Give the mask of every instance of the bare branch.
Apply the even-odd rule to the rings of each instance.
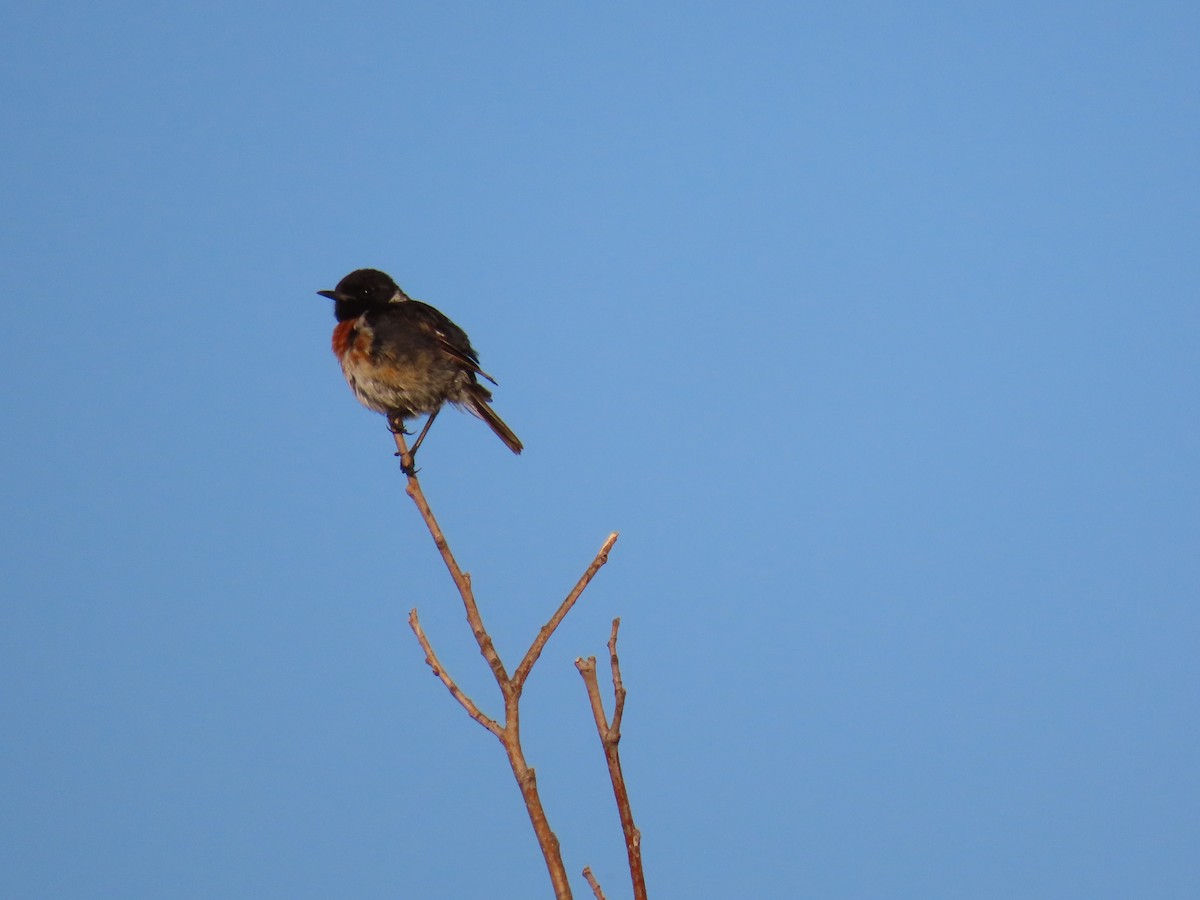
[[[570,900],[572,895],[565,867],[562,861],[560,844],[550,825],[540,798],[535,770],[526,763],[520,741],[517,714],[518,694],[513,693],[506,696],[507,723],[501,739],[527,810],[548,870],[557,900]]]
[[[626,696],[626,692],[621,678],[619,662],[616,647],[620,618],[616,617],[613,621],[608,647],[609,651],[615,702],[613,718],[609,732],[619,736]]]
[[[606,721],[597,680],[595,658],[577,659],[575,664],[583,679],[608,767],[624,835],[635,900],[646,900],[647,895],[640,846],[641,835],[634,822],[620,760],[618,747],[621,737],[619,728],[625,700],[625,692],[619,671],[619,663],[616,647],[620,619],[614,619],[608,645],[612,668],[615,699],[614,717],[611,726]]]
[[[410,612],[408,619],[410,625],[426,655],[426,661],[432,670],[434,675],[438,677],[454,697],[472,718],[499,738],[503,739],[503,732],[499,724],[481,712],[471,699],[461,690],[453,679],[440,663],[430,642],[418,620],[417,611],[414,607]]]
[[[585,866],[582,873],[592,890],[596,900],[605,900],[605,898],[600,885],[590,869],[591,868]]]
[[[416,505],[461,596],[468,621],[481,653],[490,667],[503,696],[505,713],[502,726],[482,713],[442,667],[418,620],[415,608],[410,614],[409,622],[434,672],[469,715],[495,735],[502,743],[529,814],[539,846],[542,851],[557,900],[570,900],[572,895],[558,840],[550,826],[539,796],[535,771],[526,762],[520,740],[519,715],[520,684],[510,678],[485,627],[474,596],[470,575],[461,570],[425,498],[415,471],[411,454],[401,433],[394,433],[395,442],[407,480],[407,492]],[[559,616],[559,621],[586,585],[582,579],[569,603]],[[617,537],[614,533],[606,544],[603,552],[607,552]],[[593,563],[594,570],[600,568],[601,563]],[[595,573],[590,571],[587,580]]]
[[[502,690],[508,680],[508,675],[485,627],[474,597],[470,576],[461,570],[426,500],[412,465],[412,458],[402,434],[396,431],[393,435],[403,468],[407,476],[407,493],[413,500],[426,524],[458,590],[463,602],[467,619],[480,650]]]
[[[512,680],[515,689],[519,692],[549,639],[602,566],[608,562],[608,555],[619,536],[618,532],[612,532],[604,542],[591,563],[559,607],[540,631],[514,673]]]

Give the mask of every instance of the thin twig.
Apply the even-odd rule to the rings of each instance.
[[[499,738],[502,738],[502,728],[498,723],[480,711],[474,703],[459,687],[440,662],[418,619],[417,609],[413,608],[410,612],[408,619],[410,625],[426,655],[426,662],[454,697],[473,719]]]
[[[612,675],[615,703],[613,716],[609,731],[619,739],[621,722],[626,698],[626,694],[621,677],[618,657],[616,647],[620,618],[616,617],[613,621],[608,647],[610,654],[610,664]]]
[[[640,846],[641,835],[634,822],[617,747],[621,738],[619,727],[625,699],[625,692],[620,677],[616,645],[620,619],[614,619],[609,644],[615,699],[614,717],[611,726],[606,720],[597,679],[595,657],[576,659],[575,664],[583,679],[606,760],[625,839],[629,866],[635,900],[646,900],[647,895]]]
[[[412,464],[412,459],[402,433],[397,431],[393,433],[396,446],[400,455],[402,467],[407,475],[407,494],[412,498],[425,522],[461,596],[468,621],[481,653],[492,670],[497,682],[502,685],[508,681],[507,673],[501,660],[485,627],[474,597],[470,576],[461,570],[426,500]]]
[[[614,531],[607,538],[588,567],[559,607],[545,625],[541,629],[514,673],[512,680],[518,692],[521,688],[549,639],[599,570],[608,560],[608,555],[620,535]]]
[[[605,900],[605,898],[600,885],[589,867],[585,866],[582,873],[592,890],[596,900]]]

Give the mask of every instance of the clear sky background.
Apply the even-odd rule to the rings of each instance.
[[[526,745],[572,874],[591,864],[613,898],[629,896],[619,829],[575,657],[603,652],[611,617],[620,614],[628,703],[622,748],[654,898],[1193,898],[1200,895],[1200,422],[1200,8],[1193,2],[1110,3],[403,3],[9,4],[2,16],[2,353],[0,720],[0,896],[16,898],[439,898],[548,896],[549,883],[502,752],[430,675],[404,618],[415,605],[449,669],[492,715],[499,701],[440,560],[407,497],[382,419],[357,406],[330,353],[331,304],[315,294],[358,266],[378,267],[464,325],[499,384],[495,405],[529,448],[516,459],[475,419],[447,411],[423,448],[423,485],[475,586],[501,653],[515,661],[611,529],[622,533],[611,561],[549,647],[526,691]]]

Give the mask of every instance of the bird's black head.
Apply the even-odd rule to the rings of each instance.
[[[381,271],[373,269],[359,269],[345,276],[332,291],[325,290],[316,292],[335,301],[335,315],[339,321],[357,317],[367,310],[410,299],[396,284],[390,276]]]

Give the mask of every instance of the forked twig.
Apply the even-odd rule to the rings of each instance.
[[[635,900],[646,900],[647,896],[640,847],[641,835],[634,822],[617,746],[621,738],[620,727],[626,695],[621,678],[616,646],[620,621],[617,617],[613,622],[608,644],[614,692],[614,713],[611,725],[606,719],[596,673],[596,657],[574,661],[583,678],[608,768],[625,840],[629,866]]]
[[[481,652],[491,670],[504,698],[504,716],[502,724],[483,713],[442,666],[418,619],[416,609],[410,612],[409,623],[424,652],[429,666],[467,713],[497,737],[503,745],[526,806],[549,872],[556,899],[569,900],[571,892],[558,841],[549,824],[539,796],[535,770],[526,763],[520,741],[519,702],[524,683],[549,639],[607,559],[619,535],[614,532],[606,539],[590,565],[550,619],[541,629],[512,676],[507,671],[484,624],[473,593],[470,575],[460,568],[423,494],[404,436],[396,430],[394,437],[402,469],[407,477],[407,492],[417,507],[460,594],[468,622]],[[589,878],[597,897],[603,897],[593,879]]]

